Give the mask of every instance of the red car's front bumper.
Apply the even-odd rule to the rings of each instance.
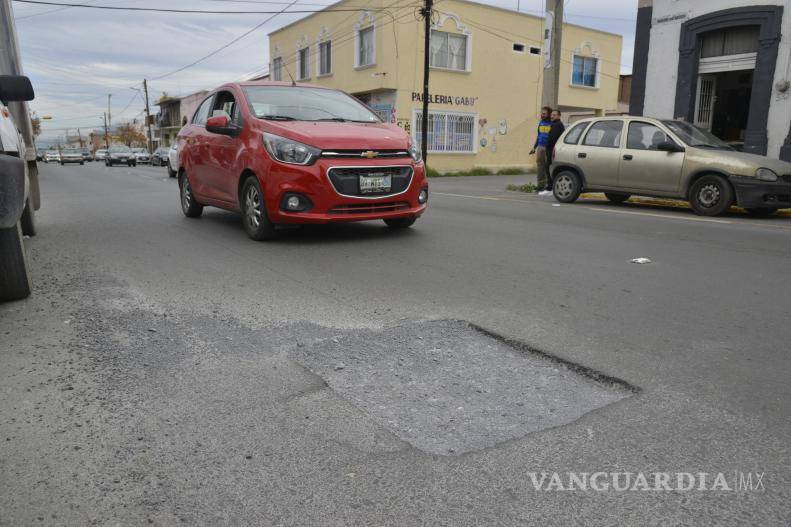
[[[356,159],[330,160],[321,159],[316,164],[306,167],[274,164],[270,167],[268,178],[264,181],[267,211],[272,222],[283,224],[299,224],[362,221],[394,218],[417,217],[425,212],[428,202],[420,204],[418,197],[421,191],[428,188],[424,165],[411,163],[411,159],[400,158],[385,160],[360,160]],[[409,167],[412,171],[411,178],[405,190],[385,195],[370,196],[348,195],[340,194],[328,176],[328,170],[334,168],[379,168]],[[307,197],[313,206],[303,212],[284,211],[283,200],[287,194],[296,194]]]

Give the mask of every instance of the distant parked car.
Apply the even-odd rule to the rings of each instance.
[[[39,161],[43,161],[46,153],[46,149],[42,148],[38,148],[37,150],[36,148],[36,160]]]
[[[171,146],[168,152],[168,160],[167,165],[168,173],[169,177],[173,178],[177,175],[179,167],[178,160],[178,146],[175,141]]]
[[[48,150],[45,155],[44,158],[45,163],[54,162],[59,162],[60,160],[60,152],[56,150]]]
[[[68,148],[63,150],[62,151],[60,157],[60,164],[64,165],[68,163],[77,163],[84,166],[84,159],[82,154],[82,150],[78,148]]]
[[[97,161],[104,161],[106,160],[107,152],[109,152],[105,149],[97,149],[94,155],[94,160]]]
[[[715,136],[684,121],[625,116],[586,119],[570,126],[558,142],[552,166],[554,196],[558,201],[569,203],[575,201],[583,191],[601,191],[613,203],[622,203],[633,194],[681,199],[689,202],[694,212],[706,216],[715,216],[725,212],[735,203],[757,217],[771,215],[779,209],[791,207],[791,163],[736,151]]]
[[[114,146],[109,149],[105,162],[106,166],[110,167],[119,164],[125,164],[129,166],[136,166],[136,161],[133,152],[129,147],[123,146]]]
[[[88,148],[82,148],[82,153],[84,161],[93,161],[93,155]]]
[[[168,153],[169,149],[166,147],[158,147],[153,153],[151,157],[151,162],[152,166],[166,166],[168,158]]]
[[[132,149],[136,163],[145,164],[150,164],[150,155],[145,149],[141,148]]]

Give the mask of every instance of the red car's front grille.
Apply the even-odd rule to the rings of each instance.
[[[388,202],[386,203],[375,203],[347,204],[334,207],[328,212],[331,214],[366,214],[384,212],[393,212],[410,208],[407,202]]]

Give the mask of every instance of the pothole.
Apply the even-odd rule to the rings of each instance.
[[[554,357],[461,321],[442,320],[404,325],[385,329],[350,332],[293,349],[293,357],[324,379],[330,387],[403,440],[425,452],[443,455],[456,455],[485,448],[538,431],[570,423],[591,411],[631,396],[638,389],[623,381]]]

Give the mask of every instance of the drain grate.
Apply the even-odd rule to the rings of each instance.
[[[630,396],[637,390],[623,381],[553,357],[464,322],[443,320],[417,323],[374,331],[353,331],[293,349],[294,358],[323,378],[331,388],[402,439],[425,452],[444,455],[455,455],[484,448],[534,432],[572,422],[586,413]]]

